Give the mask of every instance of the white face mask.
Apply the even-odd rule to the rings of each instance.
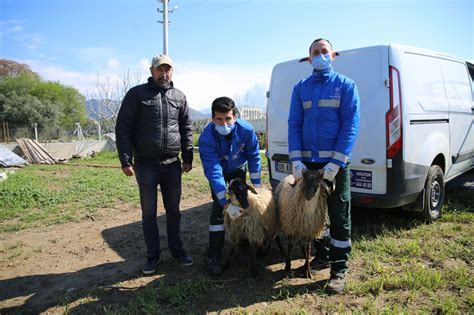
[[[330,54],[326,54],[326,55],[321,54],[312,58],[311,63],[314,69],[318,71],[325,70],[329,69],[331,67],[332,63]]]
[[[227,124],[221,125],[219,125],[215,124],[215,128],[218,133],[224,136],[225,136],[231,133],[234,128],[234,124],[230,124],[226,125]]]

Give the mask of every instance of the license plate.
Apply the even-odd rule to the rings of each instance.
[[[370,171],[350,170],[351,176],[351,187],[366,189],[372,189],[372,172]]]
[[[284,162],[276,161],[275,163],[276,167],[276,171],[281,173],[290,174],[292,173],[292,166],[290,163],[286,162]]]

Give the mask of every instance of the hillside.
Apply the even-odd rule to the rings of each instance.
[[[122,102],[109,100],[90,99],[86,101],[86,108],[88,116],[91,119],[96,120],[100,117],[109,117],[119,110],[121,103]],[[190,108],[191,119],[194,121],[195,120],[207,119],[209,116],[198,111],[192,108]]]

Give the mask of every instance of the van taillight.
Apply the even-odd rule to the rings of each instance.
[[[386,114],[386,126],[387,154],[387,158],[394,158],[397,153],[401,150],[402,146],[402,105],[401,100],[400,77],[399,71],[395,67],[389,66],[390,84],[390,110]]]
[[[267,153],[269,149],[268,145],[269,143],[268,136],[268,109],[267,107],[266,114],[266,127],[265,144],[266,151]]]

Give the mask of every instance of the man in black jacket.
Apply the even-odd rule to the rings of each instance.
[[[116,128],[116,142],[123,173],[128,176],[136,176],[139,188],[142,214],[142,223],[145,241],[147,248],[147,261],[143,269],[143,274],[153,274],[160,261],[160,240],[156,217],[157,213],[157,188],[159,184],[166,213],[168,245],[173,257],[180,261],[182,265],[188,266],[193,264],[192,258],[184,251],[180,237],[180,220],[181,176],[182,172],[188,172],[192,169],[193,151],[193,143],[189,110],[185,95],[179,90],[174,88],[172,80],[173,66],[171,59],[165,55],[160,55],[153,58],[150,69],[152,77],[148,78],[148,83],[136,86],[130,89],[124,97],[117,119]],[[182,165],[178,157],[181,149]]]

